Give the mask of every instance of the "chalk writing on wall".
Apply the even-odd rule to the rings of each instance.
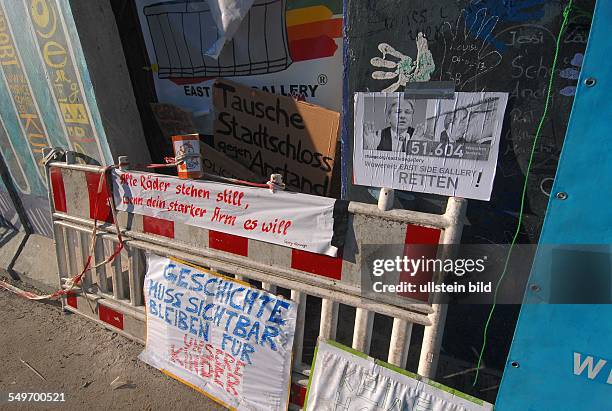
[[[382,79],[390,74],[372,76],[377,71],[392,72],[395,68],[374,68],[370,60],[381,53],[377,45],[388,44],[403,55],[412,57],[417,54],[416,39],[420,31],[424,34],[436,67],[430,78],[436,80],[453,80],[458,92],[509,92],[508,108],[502,132],[496,181],[490,203],[473,202],[468,211],[471,224],[464,231],[464,238],[480,241],[485,238],[494,242],[505,241],[507,231],[512,232],[515,228],[522,182],[536,129],[542,113],[554,48],[562,17],[562,11],[566,2],[558,0],[522,0],[503,2],[492,0],[452,0],[414,1],[409,4],[396,0],[382,0],[377,2],[349,3],[346,14],[348,91],[351,101],[347,101],[344,116],[343,148],[350,170],[352,143],[347,137],[352,135],[353,93],[360,91],[381,91],[397,83],[397,78]],[[521,229],[521,241],[536,242],[548,199],[540,187],[542,180],[545,186],[554,176],[588,36],[594,0],[577,0],[571,10],[569,24],[561,39],[558,74],[553,86],[554,97],[538,143],[527,195],[526,218]],[[350,173],[346,173],[345,187],[350,200],[376,201],[365,189],[353,186]],[[409,201],[396,196],[398,207],[431,207],[435,200],[422,200],[417,194]],[[491,230],[491,221],[497,221],[496,229]],[[402,91],[404,86],[397,84],[397,91]]]

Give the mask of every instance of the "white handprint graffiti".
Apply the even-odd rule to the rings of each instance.
[[[476,91],[476,79],[494,68],[501,63],[502,57],[498,51],[491,49],[490,37],[500,17],[489,15],[487,9],[482,8],[468,19],[466,10],[461,11],[454,28],[448,21],[443,29],[443,39],[445,45],[440,74],[440,80],[451,80],[455,82],[457,90],[464,90],[467,85],[473,84]]]
[[[373,71],[372,78],[378,80],[388,80],[397,78],[397,81],[381,91],[386,92],[392,92],[397,90],[401,87],[405,87],[408,82],[418,82],[429,81],[432,73],[435,69],[435,64],[426,38],[423,33],[419,33],[416,40],[417,50],[417,55],[415,60],[408,56],[400,52],[390,45],[386,43],[379,44],[378,49],[382,53],[382,57],[375,57],[370,60],[371,65],[378,68],[386,68],[393,71]],[[388,56],[395,58],[388,60]]]

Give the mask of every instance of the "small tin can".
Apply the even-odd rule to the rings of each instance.
[[[196,154],[196,156],[185,158],[185,161],[178,165],[177,168],[179,178],[184,179],[195,179],[203,177],[202,161],[200,155],[200,144],[199,135],[197,134],[176,135],[172,137],[173,148],[175,157],[178,158],[185,155]]]

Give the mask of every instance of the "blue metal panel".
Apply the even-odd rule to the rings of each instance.
[[[552,252],[559,247],[581,249],[580,245],[600,244],[608,264],[610,259],[609,247],[612,242],[612,98],[612,62],[609,45],[612,34],[612,0],[599,0],[596,6],[589,41],[571,117],[537,253],[502,382],[496,406],[500,410],[612,410],[612,304],[552,304],[555,289],[560,286],[559,271],[551,268]],[[561,283],[567,293],[575,292],[585,277],[578,276]],[[567,198],[556,198],[555,193],[567,193]],[[586,79],[595,79],[594,86],[587,86]],[[593,294],[603,291],[593,288]]]

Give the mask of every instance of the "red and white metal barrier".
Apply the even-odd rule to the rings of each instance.
[[[362,251],[363,244],[454,244],[460,240],[466,206],[465,199],[449,198],[445,214],[439,215],[403,210],[381,211],[377,206],[353,202],[349,204],[348,234],[343,248],[337,258],[316,254],[162,219],[118,211],[117,217],[125,247],[112,262],[93,270],[84,277],[81,287],[68,294],[62,303],[65,309],[88,317],[134,340],[144,342],[145,322],[143,287],[145,268],[144,251],[187,261],[247,280],[259,281],[267,291],[289,290],[291,299],[299,303],[294,349],[294,371],[293,402],[299,406],[304,396],[309,366],[302,363],[305,321],[319,321],[319,337],[335,340],[338,324],[339,304],[356,308],[352,347],[368,354],[370,350],[374,313],[394,318],[387,360],[394,365],[405,368],[413,324],[422,324],[425,328],[418,370],[419,374],[431,378],[435,375],[446,314],[446,305],[415,302],[401,307],[390,303],[369,299],[360,294]],[[68,154],[66,162],[51,162],[47,164],[55,241],[61,287],[70,278],[81,271],[89,250],[94,220],[98,221],[93,261],[102,261],[114,251],[117,235],[108,198],[107,186],[98,194],[98,187],[103,167],[75,164]],[[306,318],[311,314],[306,305],[308,295],[322,298],[319,318]]]

